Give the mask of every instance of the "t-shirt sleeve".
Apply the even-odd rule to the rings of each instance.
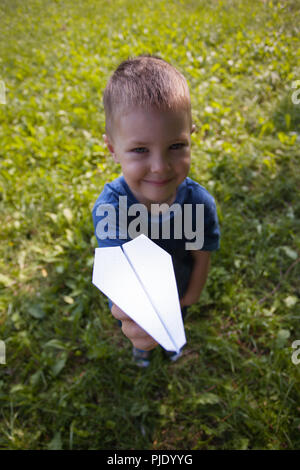
[[[127,232],[122,233],[119,226],[119,207],[117,195],[112,192],[106,184],[104,189],[98,198],[92,210],[92,215],[96,239],[99,247],[107,247],[120,246],[129,240]]]
[[[220,248],[220,231],[215,200],[210,194],[205,202],[204,209],[204,243],[202,249],[204,251],[212,251],[216,250]]]
[[[197,183],[193,182],[192,191],[192,201],[194,205],[199,204],[204,204],[204,238],[203,245],[200,251],[212,251],[216,250],[220,248],[220,231],[218,219],[217,212],[216,204],[213,196],[202,186]]]

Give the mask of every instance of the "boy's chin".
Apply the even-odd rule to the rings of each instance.
[[[156,195],[149,198],[149,200],[148,200],[150,205],[154,204],[157,205],[166,204],[170,205],[174,202],[176,198],[176,194],[170,195]]]

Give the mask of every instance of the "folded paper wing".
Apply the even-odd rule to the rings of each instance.
[[[186,342],[177,288],[171,256],[143,234],[131,241],[126,243],[120,247],[96,248],[92,282],[98,288],[134,321],[168,351],[178,351]]]

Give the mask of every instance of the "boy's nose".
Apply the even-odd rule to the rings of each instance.
[[[162,154],[157,154],[159,155],[154,155],[152,156],[150,165],[151,167],[151,171],[154,173],[163,173],[169,170],[170,168],[170,162],[166,156]]]

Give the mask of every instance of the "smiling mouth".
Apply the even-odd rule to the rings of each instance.
[[[143,180],[147,183],[149,183],[157,186],[161,186],[165,185],[171,181],[172,179],[171,177],[170,179],[162,180]]]

